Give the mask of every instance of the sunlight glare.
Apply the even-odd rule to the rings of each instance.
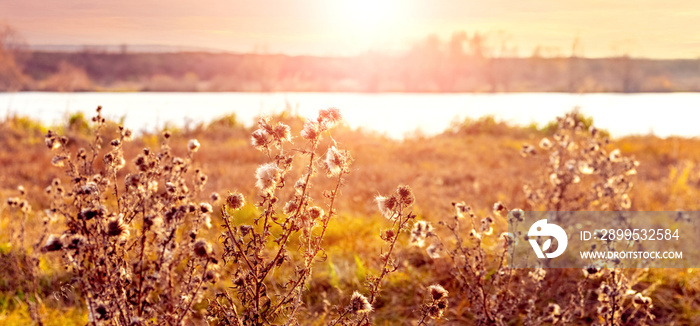
[[[403,4],[398,0],[337,0],[338,22],[346,34],[359,38],[369,38],[378,34],[387,35],[388,29],[400,19],[401,14],[405,8],[401,8]]]

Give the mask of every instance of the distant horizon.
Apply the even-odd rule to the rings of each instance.
[[[165,44],[126,43],[118,44],[52,44],[27,44],[28,50],[39,52],[53,52],[76,53],[88,50],[94,50],[99,52],[112,53],[120,53],[122,47],[126,45],[126,53],[140,54],[153,53],[157,54],[180,53],[197,53],[220,54],[243,55],[253,54],[260,55],[280,55],[292,57],[344,58],[375,54],[389,56],[396,55],[400,56],[406,54],[409,50],[385,52],[373,50],[358,53],[338,55],[299,54],[279,52],[264,52],[259,50],[243,51],[236,51],[216,48],[181,45]],[[658,60],[662,61],[669,60],[700,60],[700,54],[696,57],[651,57],[637,56],[633,53],[628,55],[631,59],[648,60]],[[617,58],[624,54],[613,55],[589,56],[585,54],[577,58],[590,59],[604,59]],[[570,58],[572,54],[563,54],[551,55],[543,54],[542,58],[549,59],[566,58]],[[518,58],[522,59],[531,58],[533,54],[520,54],[516,56],[503,56],[503,58]]]

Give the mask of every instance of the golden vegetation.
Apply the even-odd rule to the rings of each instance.
[[[492,118],[456,123],[441,135],[392,140],[379,135],[351,130],[341,124],[333,128],[331,136],[303,119],[284,113],[250,128],[238,124],[233,116],[189,129],[168,130],[167,142],[161,134],[143,134],[126,143],[129,133],[112,122],[88,122],[78,115],[49,134],[47,128],[23,117],[9,117],[0,124],[1,197],[14,199],[0,204],[0,280],[0,323],[25,324],[32,319],[58,325],[107,320],[116,324],[162,322],[244,324],[297,322],[301,324],[426,324],[593,324],[698,324],[700,277],[694,270],[606,270],[597,280],[583,282],[581,269],[511,270],[501,264],[508,237],[500,237],[507,228],[505,217],[497,215],[511,208],[534,209],[556,197],[573,204],[559,189],[564,182],[573,183],[573,175],[557,175],[553,183],[550,155],[521,156],[522,144],[532,144],[536,152],[561,144],[562,131],[509,126]],[[604,133],[594,138],[605,157],[619,149],[620,163],[637,161],[635,186],[615,193],[608,204],[631,210],[698,210],[700,141],[693,139],[635,136],[605,142]],[[575,114],[554,124],[569,137],[580,137],[579,144],[591,141],[588,122]],[[162,236],[166,231],[146,231],[148,216],[164,218],[173,207],[181,225],[170,230],[177,241]],[[167,249],[174,245],[167,281],[151,275],[164,264],[156,248]],[[301,195],[293,189],[295,180],[321,167],[326,172],[301,185]],[[84,236],[92,251],[63,248],[83,244],[60,238]],[[543,194],[535,199],[522,188],[526,183]],[[621,165],[607,170],[611,174],[630,171]],[[509,280],[523,285],[515,291],[505,285]],[[622,298],[623,288],[635,291],[636,295]],[[290,202],[297,203],[297,210],[283,208]],[[537,290],[538,296],[527,295],[526,289]],[[561,157],[558,162],[565,165],[571,157]],[[95,138],[97,125],[104,140]],[[92,165],[91,147],[98,153]],[[595,187],[574,188],[581,193]],[[554,144],[539,144],[544,137]],[[145,238],[151,247],[138,245]]]

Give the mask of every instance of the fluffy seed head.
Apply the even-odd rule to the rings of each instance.
[[[98,193],[99,189],[96,183],[92,182],[88,182],[80,188],[79,193],[90,196],[88,195],[93,195]]]
[[[213,210],[212,206],[208,203],[203,202],[201,203],[200,204],[200,211],[203,213],[212,213],[213,211]]]
[[[323,209],[317,206],[312,206],[314,207],[309,208],[308,213],[311,220],[313,221],[323,217],[324,213]]]
[[[435,259],[440,258],[440,249],[439,245],[433,243],[426,248],[426,252],[430,258]]]
[[[226,203],[228,207],[235,210],[239,209],[243,207],[245,203],[244,197],[242,194],[238,193],[229,193],[229,194],[226,200]]]
[[[321,126],[326,129],[331,128],[342,119],[339,109],[335,108],[330,108],[319,111],[318,121]]]
[[[279,181],[280,177],[280,171],[274,163],[268,163],[260,166],[256,171],[256,187],[263,193],[271,194]]]
[[[342,172],[346,164],[347,159],[344,154],[337,150],[335,146],[331,146],[328,150],[325,160],[324,159],[325,166],[329,176],[335,176]]]
[[[306,139],[309,140],[317,139],[319,137],[320,133],[319,126],[317,122],[313,121],[308,121],[304,124],[304,128],[301,132],[301,136]]]
[[[275,138],[279,140],[280,141],[285,141],[290,142],[291,140],[291,129],[288,125],[278,122],[273,131],[274,133]]]
[[[634,297],[633,298],[633,303],[635,307],[641,306],[646,307],[651,307],[651,305],[652,301],[650,297],[645,296],[640,293],[636,293]]]
[[[439,300],[448,296],[448,291],[445,290],[442,286],[438,284],[434,284],[434,285],[429,286],[429,291],[431,296],[433,300]]]
[[[385,197],[380,195],[375,198],[378,205],[380,211],[384,217],[390,220],[394,220],[396,217],[395,210],[398,206],[398,199],[394,196]]]
[[[547,138],[546,137],[542,139],[539,144],[540,148],[541,148],[545,150],[549,150],[552,146],[552,145],[551,141]]]
[[[63,167],[65,163],[69,158],[65,155],[61,154],[61,155],[54,156],[51,161],[51,164],[54,166],[59,167]]]
[[[401,202],[404,206],[408,206],[412,205],[415,201],[415,197],[410,187],[406,185],[402,185],[397,188],[397,195]]]
[[[107,232],[109,236],[124,236],[124,235],[127,230],[127,226],[123,221],[121,213],[119,216],[110,220],[107,225]]]
[[[265,147],[268,143],[268,136],[264,129],[256,129],[251,135],[251,144],[257,149],[261,149]]]
[[[188,150],[191,152],[196,152],[200,147],[200,143],[195,139],[190,139],[188,143]]]
[[[363,295],[356,291],[355,290],[351,298],[350,311],[353,313],[360,314],[367,313],[372,311],[372,307],[367,298]]]

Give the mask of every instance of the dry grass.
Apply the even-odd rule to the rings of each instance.
[[[375,324],[414,324],[420,321],[441,324],[493,323],[494,317],[471,298],[481,296],[478,287],[464,287],[479,282],[480,274],[455,278],[450,273],[458,263],[445,258],[430,259],[424,248],[409,245],[412,239],[400,232],[405,227],[382,218],[374,199],[379,194],[391,194],[400,183],[410,185],[416,200],[412,210],[400,215],[432,223],[447,245],[457,243],[449,240],[449,229],[437,226],[438,221],[449,221],[455,213],[452,202],[466,201],[479,219],[492,215],[493,202],[503,202],[509,207],[532,208],[523,190],[524,183],[535,184],[547,176],[545,158],[523,159],[519,153],[524,143],[537,144],[542,137],[553,137],[548,131],[508,126],[490,119],[459,123],[439,136],[410,138],[398,141],[337,126],[330,137],[318,141],[318,148],[328,148],[331,142],[352,154],[353,160],[334,204],[337,215],[323,229],[323,260],[313,263],[313,276],[300,282],[305,287],[292,287],[296,307],[277,317],[278,322],[285,322],[291,310],[299,323],[324,325],[336,321],[347,312],[358,313],[356,290],[365,295],[372,304],[373,311],[368,317]],[[23,184],[26,194],[22,197],[32,209],[23,221],[21,211],[2,202],[0,209],[0,249],[3,269],[1,273],[0,321],[6,324],[25,324],[34,313],[48,324],[86,323],[88,314],[82,285],[76,284],[74,271],[67,271],[60,255],[39,255],[37,243],[44,244],[44,210],[50,208],[44,189],[57,177],[65,184],[71,183],[62,170],[49,165],[54,154],[44,147],[46,128],[24,118],[11,117],[0,123],[0,194],[2,198],[19,197],[17,187]],[[254,129],[238,125],[231,119],[221,119],[210,124],[183,130],[172,130],[169,145],[173,157],[187,157],[187,141],[197,139],[202,145],[189,164],[209,175],[197,202],[212,193],[240,192],[249,204],[232,213],[237,225],[252,225],[265,211],[252,204],[264,199],[254,187],[256,169],[271,158],[250,146],[250,136]],[[619,148],[623,154],[640,162],[634,186],[628,193],[632,210],[697,210],[700,187],[700,140],[678,138],[662,139],[652,136],[637,136],[614,140],[606,149]],[[653,324],[690,325],[700,323],[699,276],[695,270],[653,270],[637,279],[632,270],[623,273],[637,291],[651,287]],[[517,309],[503,321],[509,323],[543,322],[557,310],[548,304],[555,303],[566,313],[570,293],[582,287],[580,270],[549,270],[542,279],[533,282],[528,270],[514,279],[526,280],[542,294],[532,306],[526,301],[514,305]],[[78,122],[54,128],[57,134],[68,136],[67,150],[75,154],[80,147],[88,148],[95,135]],[[295,275],[295,266],[305,267],[304,259],[296,259],[283,266],[265,282],[277,290],[270,292],[273,304],[281,299],[271,293],[285,293],[283,283]],[[159,134],[146,134],[119,145],[125,158],[134,158],[146,147],[158,149],[162,140]],[[220,201],[211,216],[214,226],[211,230],[202,227],[197,236],[214,245],[214,252],[220,255],[225,249],[220,238],[222,217]],[[232,286],[239,264],[222,265],[218,272],[222,279],[201,294],[210,297]],[[499,248],[488,241],[482,248],[485,258],[479,268],[488,273],[499,271]],[[318,177],[307,193],[320,204],[326,190],[335,188],[339,179]],[[192,303],[186,319],[198,324],[205,323],[208,305],[198,300]],[[272,119],[286,124],[296,131],[303,129],[304,120],[285,113]],[[292,181],[304,173],[304,155],[297,155],[289,172]],[[447,308],[439,304],[444,299],[431,293],[428,286],[438,283],[449,291]],[[115,173],[120,186],[127,175],[137,170],[132,161],[128,159],[125,167]],[[293,237],[290,242],[296,256],[303,257],[304,238]],[[495,237],[506,230],[506,221],[499,220],[492,224]],[[589,317],[572,319],[570,323],[589,325],[596,321],[592,312]],[[118,127],[108,121],[103,128],[104,135],[116,135]],[[394,240],[396,244],[390,257],[381,255]],[[29,283],[25,276],[31,268],[38,281]],[[304,140],[297,136],[292,139],[295,147],[304,147]],[[344,316],[339,322],[367,320],[360,314],[354,320]],[[485,286],[484,291],[498,290],[500,286]],[[397,269],[386,274],[388,262]],[[99,159],[94,168],[101,171],[103,165]],[[18,241],[24,227],[24,246]],[[394,237],[386,237],[393,224]],[[238,312],[246,311],[238,300]],[[106,142],[102,157],[110,147]],[[53,230],[61,226],[52,224],[48,227]],[[487,302],[486,308],[498,307]]]

